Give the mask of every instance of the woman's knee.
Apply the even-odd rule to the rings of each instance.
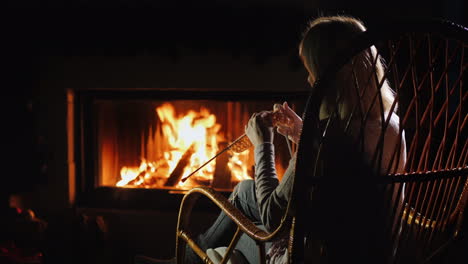
[[[260,221],[260,217],[257,203],[255,187],[255,182],[252,180],[244,180],[237,185],[230,198],[231,203],[250,219],[255,222]]]
[[[232,193],[230,198],[232,201],[238,199],[244,199],[244,200],[253,198],[251,197],[256,195],[255,194],[255,184],[254,180],[243,180],[237,184]]]
[[[249,180],[244,180],[238,183],[235,187],[233,191],[233,193],[237,193],[237,194],[241,193],[250,192],[254,187],[254,180],[247,179]]]

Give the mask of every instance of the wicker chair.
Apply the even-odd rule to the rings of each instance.
[[[259,263],[265,263],[265,242],[289,235],[289,263],[356,261],[370,263],[421,263],[434,260],[459,234],[468,196],[468,140],[468,110],[466,81],[468,30],[452,23],[442,21],[394,22],[371,29],[354,39],[352,45],[338,55],[335,61],[314,85],[305,110],[303,130],[297,152],[296,175],[292,194],[285,214],[279,227],[271,234],[259,229],[227,201],[223,196],[208,188],[195,188],[187,193],[181,204],[177,232],[177,261],[182,264],[186,242],[190,245],[205,263],[213,263],[194,242],[189,229],[191,211],[197,199],[203,195],[209,198],[227,214],[238,226],[223,262],[224,264],[243,232],[256,241],[260,254]],[[380,133],[372,159],[366,161],[363,154],[366,143],[365,128],[369,112],[360,100],[347,108],[352,110],[345,116],[341,115],[341,97],[333,105],[333,114],[324,122],[319,121],[319,107],[326,96],[327,88],[333,84],[339,71],[345,71],[355,89],[358,99],[370,86],[377,87],[372,104],[380,109]],[[381,87],[386,83],[378,78],[375,66],[381,57],[385,58],[387,66],[383,75],[397,94],[391,108],[399,117],[398,140],[388,164],[382,164],[385,141],[385,135],[390,119],[383,109]],[[364,52],[370,52],[373,45],[377,48],[366,76],[357,76],[353,59]],[[407,161],[402,172],[397,170],[401,146],[402,138],[406,138]]]

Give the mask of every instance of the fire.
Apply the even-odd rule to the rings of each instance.
[[[228,166],[231,171],[232,175],[237,181],[241,181],[246,179],[250,179],[247,169],[247,166],[245,166],[245,160],[247,160],[249,155],[250,150],[247,150],[241,153],[234,153],[228,163]]]
[[[216,160],[208,164],[191,177],[184,184],[180,181],[199,167],[219,151],[218,143],[224,141],[224,136],[220,133],[221,125],[216,122],[216,116],[203,107],[198,111],[191,110],[183,115],[178,115],[173,105],[166,103],[156,108],[156,112],[159,119],[155,132],[150,129],[148,138],[142,140],[142,155],[153,156],[154,160],[143,158],[139,167],[133,167],[125,166],[121,168],[120,173],[121,178],[115,186],[124,187],[153,188],[167,187],[188,188],[198,185],[210,185],[215,174]],[[246,164],[249,158],[249,150],[242,153],[231,153],[227,166],[231,174],[231,181],[235,182],[250,178]]]

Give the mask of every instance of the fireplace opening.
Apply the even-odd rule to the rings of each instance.
[[[254,177],[254,151],[253,147],[241,152],[226,151],[186,180],[185,178],[243,134],[247,123],[253,113],[265,110],[272,110],[273,104],[286,101],[300,113],[302,109],[304,93],[286,93],[270,94],[262,92],[233,92],[229,93],[209,92],[171,92],[163,91],[128,92],[92,91],[86,90],[72,94],[75,123],[76,163],[76,194],[79,201],[101,200],[113,200],[114,206],[124,195],[124,200],[131,200],[133,196],[148,199],[143,193],[156,192],[159,198],[170,193],[183,193],[194,186],[208,186],[226,193],[230,193],[238,182]],[[277,133],[275,137],[276,167],[280,179],[287,167],[290,159],[290,154],[285,138]]]

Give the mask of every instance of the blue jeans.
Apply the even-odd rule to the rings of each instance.
[[[197,244],[205,251],[209,248],[215,248],[224,246],[228,246],[237,229],[237,225],[223,212],[221,212],[217,219],[205,233],[199,235],[196,239]],[[255,224],[264,230],[261,220],[255,193],[255,185],[253,180],[244,180],[235,187],[229,198],[230,202],[237,208]],[[258,250],[254,241],[246,235],[243,235],[238,243],[236,247],[250,263],[254,263],[258,262]],[[187,245],[186,250],[186,263],[200,263],[201,260]]]

